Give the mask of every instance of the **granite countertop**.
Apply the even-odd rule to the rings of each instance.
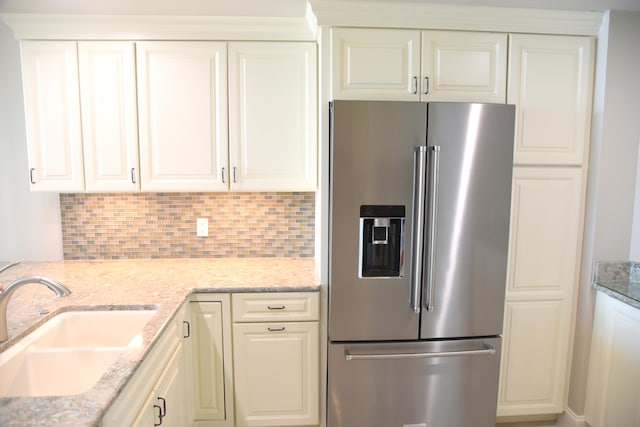
[[[16,290],[9,301],[7,313],[9,341],[0,344],[0,354],[38,326],[60,312],[74,310],[116,309],[157,306],[158,310],[143,330],[143,345],[124,354],[111,366],[92,389],[79,395],[29,398],[24,397],[0,398],[0,427],[57,426],[89,427],[96,426],[105,412],[133,374],[150,349],[182,304],[193,292],[318,291],[320,283],[313,258],[216,258],[212,259],[167,259],[35,262],[22,263],[3,272],[0,276],[0,287],[24,276],[34,275],[51,277],[64,283],[72,292],[68,297],[58,298],[45,286],[29,284]]]
[[[634,307],[640,310],[640,263],[624,261],[626,262],[597,262],[595,267],[593,284],[594,288],[605,293],[610,296]]]

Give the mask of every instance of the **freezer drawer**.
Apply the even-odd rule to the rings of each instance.
[[[328,413],[328,427],[495,427],[501,338],[446,341],[366,344],[333,343],[329,345]]]

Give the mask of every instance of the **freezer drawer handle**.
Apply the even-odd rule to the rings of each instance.
[[[347,361],[356,360],[374,360],[397,359],[410,359],[423,358],[446,357],[471,356],[474,355],[491,355],[495,354],[495,349],[488,345],[484,344],[485,349],[471,350],[434,352],[418,353],[376,354],[352,354],[347,350],[345,353],[345,358]]]

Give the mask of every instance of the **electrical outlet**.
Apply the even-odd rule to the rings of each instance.
[[[206,218],[197,218],[196,225],[196,233],[197,237],[207,237],[208,235],[208,219]]]

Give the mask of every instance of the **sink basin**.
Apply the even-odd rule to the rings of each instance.
[[[79,394],[91,389],[118,357],[129,349],[142,343],[142,330],[157,310],[117,310],[111,311],[101,310],[99,311],[78,311],[61,313],[48,321],[0,355],[0,397],[20,396],[25,397],[70,395]]]
[[[135,344],[136,339],[141,340],[140,332],[151,317],[155,314],[156,310],[115,310],[113,311],[78,311],[61,313],[50,320],[34,331],[32,345],[37,348],[74,348],[81,347],[85,348],[106,347],[126,347]]]

